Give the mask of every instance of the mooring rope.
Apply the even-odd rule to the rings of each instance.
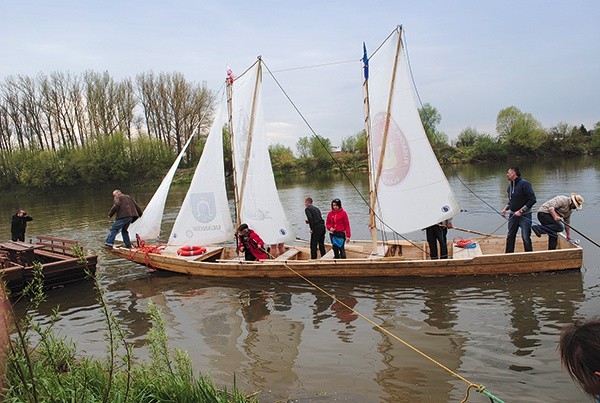
[[[283,261],[282,263],[287,269],[319,291],[326,295],[336,302],[343,306],[374,326],[379,331],[391,337],[402,344],[428,360],[460,380],[468,384],[465,397],[462,401],[463,403],[467,401],[470,389],[474,388],[479,392],[489,397],[491,401],[498,403],[504,403],[503,401],[489,392],[484,385],[479,385],[472,382],[449,368],[419,349],[383,327],[370,318],[348,305],[318,285],[289,266],[287,262]],[[272,259],[276,258],[275,256],[268,252],[267,255]]]

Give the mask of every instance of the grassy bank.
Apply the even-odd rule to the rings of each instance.
[[[107,356],[103,359],[85,357],[78,353],[76,345],[55,332],[53,326],[58,318],[57,309],[46,325],[42,325],[34,319],[45,298],[42,288],[41,265],[36,266],[36,280],[29,285],[22,296],[29,300],[27,312],[22,318],[14,318],[7,300],[3,299],[3,318],[10,325],[6,326],[5,357],[2,402],[42,402],[46,401],[73,402],[256,402],[254,398],[245,395],[236,388],[234,375],[231,389],[216,387],[209,377],[194,373],[188,355],[182,351],[169,349],[162,312],[152,303],[148,303],[148,315],[151,322],[147,347],[150,353],[149,362],[142,362],[135,359],[132,348],[118,322],[105,302],[97,281],[98,302],[102,310],[106,326],[105,336]]]

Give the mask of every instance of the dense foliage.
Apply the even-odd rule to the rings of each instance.
[[[188,139],[194,139],[183,161],[183,166],[191,167],[196,164],[203,149],[212,114],[214,94],[205,86],[187,82],[181,73],[141,74],[134,79],[116,80],[106,73],[87,72],[81,76],[59,73],[48,75],[7,77],[0,85],[0,185],[42,188],[93,185],[109,182],[132,182],[161,176]],[[591,130],[561,122],[547,130],[530,114],[511,106],[501,110],[496,118],[496,133],[483,133],[472,127],[465,128],[454,142],[449,142],[447,135],[437,128],[443,118],[435,107],[426,102],[419,111],[428,140],[441,163],[459,163],[486,162],[557,156],[574,156],[600,153],[600,122]],[[362,170],[366,168],[367,140],[365,130],[343,139],[339,149],[333,147],[330,139],[319,135],[299,138],[295,151],[278,143],[269,148],[275,174],[327,172],[342,170]],[[231,157],[225,151],[224,158],[227,176],[232,174]],[[223,130],[225,150],[229,148],[230,140],[226,126]]]

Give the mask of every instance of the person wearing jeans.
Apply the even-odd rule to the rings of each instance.
[[[122,193],[119,189],[113,190],[113,205],[108,215],[109,218],[116,214],[115,221],[110,230],[105,242],[105,246],[112,248],[117,234],[121,232],[124,246],[127,248],[131,248],[131,243],[128,231],[129,225],[142,215],[142,211],[138,204],[128,195]]]
[[[507,174],[509,181],[509,185],[507,189],[508,199],[508,203],[501,212],[501,216],[505,217],[508,211],[508,229],[505,252],[510,253],[514,253],[516,235],[520,227],[525,252],[529,252],[533,251],[531,238],[532,216],[531,209],[537,200],[534,192],[531,183],[523,178],[518,167],[513,167],[508,169]]]

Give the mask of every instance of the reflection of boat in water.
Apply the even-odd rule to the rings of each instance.
[[[45,288],[50,288],[86,279],[95,274],[97,259],[96,255],[86,254],[76,241],[39,235],[35,243],[30,243],[14,241],[0,243],[0,275],[13,295],[20,293],[26,285],[34,279],[34,262],[40,263],[43,276],[43,283]],[[81,252],[83,257],[78,256]]]
[[[295,239],[278,196],[268,152],[262,112],[261,97],[263,60],[259,60],[238,78],[228,80],[228,117],[224,114],[225,106],[217,113],[199,164],[168,241],[168,246],[160,248],[109,249],[117,256],[158,269],[193,275],[227,277],[292,277],[300,274],[309,277],[438,276],[465,275],[516,274],[581,268],[582,262],[582,249],[561,239],[558,250],[546,251],[543,239],[534,239],[536,252],[526,253],[521,250],[511,254],[504,254],[505,237],[491,236],[474,240],[473,248],[450,247],[450,259],[430,260],[427,243],[396,239],[389,240],[393,236],[413,232],[451,218],[460,212],[460,207],[427,139],[414,99],[414,92],[402,37],[402,30],[398,27],[369,58],[365,55],[365,103],[367,130],[371,241],[350,241],[346,246],[347,259],[334,259],[332,249],[320,259],[311,260],[308,248],[290,245],[272,259],[256,262],[244,262],[234,247],[222,246],[218,243],[234,240],[232,220],[227,199],[223,166],[223,125],[228,122],[232,156],[236,214],[233,221],[238,225],[244,221],[263,238],[266,244],[281,244]],[[180,154],[144,214],[130,229],[146,239],[158,238],[156,227],[162,219],[162,210],[155,205],[164,206],[170,181],[179,162]],[[191,245],[206,247],[206,252],[197,256],[179,256],[178,248]],[[153,230],[145,232],[146,223]],[[377,240],[379,235],[388,241]]]
[[[387,335],[375,331],[359,319],[346,324],[336,313],[335,301],[302,281],[293,279],[223,279],[161,274],[115,283],[111,290],[118,298],[116,317],[122,319],[128,334],[136,335],[137,345],[142,346],[143,333],[138,329],[148,321],[143,312],[144,300],[151,299],[163,309],[172,345],[187,349],[195,367],[210,372],[218,382],[230,383],[235,372],[238,385],[249,392],[260,391],[264,401],[301,400],[324,393],[332,400],[371,401],[375,395],[382,401],[459,401],[464,397],[465,387],[461,382]],[[549,377],[563,376],[555,351],[557,335],[561,325],[577,315],[578,308],[585,300],[582,275],[578,270],[517,276],[493,276],[482,278],[447,278],[442,281],[433,278],[349,279],[321,279],[318,285],[341,300],[356,298],[355,309],[459,374],[486,386],[505,400],[537,400],[531,396],[544,388],[538,372],[542,368],[552,368]],[[528,398],[515,398],[515,392],[499,389],[508,382],[519,384],[520,391]],[[127,299],[127,291],[135,293],[137,298]]]

